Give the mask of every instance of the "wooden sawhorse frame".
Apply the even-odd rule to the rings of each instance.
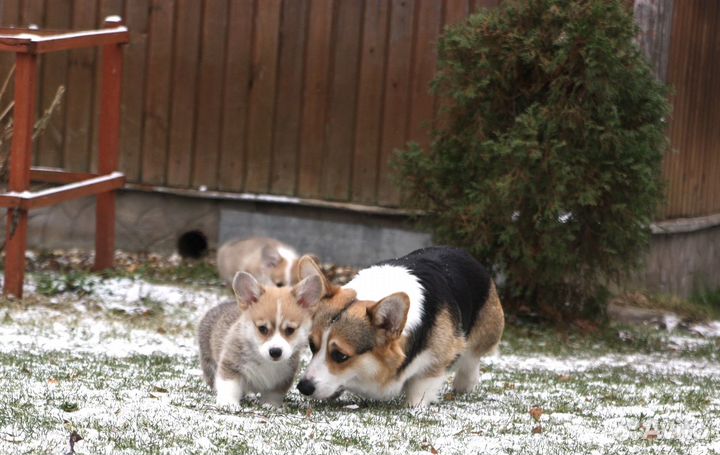
[[[103,29],[77,32],[10,28],[0,28],[0,51],[16,53],[16,63],[14,104],[14,130],[11,144],[8,192],[0,195],[0,207],[7,208],[7,220],[5,249],[4,294],[22,298],[27,240],[28,214],[30,209],[49,206],[80,197],[96,195],[95,270],[112,268],[114,260],[115,236],[115,190],[124,186],[125,176],[117,171],[119,142],[122,71],[122,45],[129,43],[129,34],[120,17],[111,15],[105,21]],[[44,53],[102,46],[102,77],[99,128],[99,149],[98,174],[67,172],[61,169],[31,168],[32,137],[35,120],[37,81],[37,56]],[[30,180],[62,185],[46,190],[29,192]]]

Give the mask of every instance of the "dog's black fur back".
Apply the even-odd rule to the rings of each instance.
[[[424,314],[422,322],[412,333],[405,365],[409,364],[424,348],[431,329],[434,325],[438,312],[446,307],[449,311],[459,330],[466,336],[473,326],[478,313],[487,300],[489,295],[491,284],[490,274],[480,263],[464,250],[455,248],[438,246],[420,249],[400,258],[384,261],[377,265],[390,265],[404,267],[417,278],[424,291]]]

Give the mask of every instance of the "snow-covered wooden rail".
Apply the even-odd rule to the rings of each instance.
[[[22,297],[27,239],[28,213],[30,209],[56,204],[81,197],[96,195],[96,246],[95,269],[100,270],[112,267],[115,242],[115,191],[124,185],[125,176],[117,171],[120,121],[120,108],[123,56],[121,47],[129,41],[129,33],[119,16],[108,16],[101,30],[65,31],[6,28],[0,29],[0,51],[16,53],[14,129],[11,147],[8,192],[0,196],[0,207],[8,208],[5,250],[5,276],[3,286],[4,294]],[[103,48],[102,80],[98,138],[99,144],[98,174],[82,174],[55,169],[51,170],[31,167],[33,126],[34,128],[38,71],[38,54],[97,46]],[[62,185],[36,192],[29,191],[31,180]]]

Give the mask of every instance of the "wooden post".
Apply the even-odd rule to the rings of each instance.
[[[118,166],[119,139],[121,106],[121,90],[123,63],[122,44],[112,44],[103,47],[101,94],[102,94],[99,124],[99,150],[98,173],[102,175],[111,173],[117,170]],[[115,230],[116,208],[115,191],[109,191],[96,196],[95,271],[113,268],[115,244]],[[104,28],[110,28],[122,25],[121,17],[116,16],[110,16],[105,19]]]
[[[32,150],[32,136],[35,117],[36,88],[37,84],[37,56],[31,53],[16,53],[14,126],[11,148],[9,182],[9,190],[13,192],[20,192],[27,191],[29,187]],[[6,254],[5,265],[4,294],[22,298],[27,234],[28,212],[23,209],[8,209],[7,215],[6,242],[5,246]]]

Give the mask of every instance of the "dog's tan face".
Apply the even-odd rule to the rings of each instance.
[[[347,307],[339,311],[326,308],[314,318],[309,341],[313,357],[299,385],[300,391],[309,396],[320,399],[326,399],[345,389],[358,392],[368,396],[382,397],[385,385],[394,378],[405,358],[404,349],[404,340],[401,335],[407,316],[409,305],[409,297],[403,293],[396,293],[377,302],[369,301],[350,301]]]
[[[408,296],[403,293],[393,294],[379,301],[356,301],[354,290],[335,287],[326,291],[313,318],[312,326],[308,342],[314,355],[297,388],[304,394],[317,399],[326,399],[345,389],[373,396],[382,396],[382,387],[394,377],[405,358],[401,334],[406,320],[410,302]],[[305,274],[309,276],[320,271],[312,271],[306,263]],[[301,258],[301,278],[303,271],[303,258]]]
[[[287,360],[300,349],[304,348],[311,325],[312,315],[321,296],[321,281],[315,277],[311,277],[292,287],[277,288],[272,286],[263,287],[248,273],[238,272],[233,281],[233,288],[239,306],[242,312],[243,329],[257,348],[263,359],[273,361]]]

